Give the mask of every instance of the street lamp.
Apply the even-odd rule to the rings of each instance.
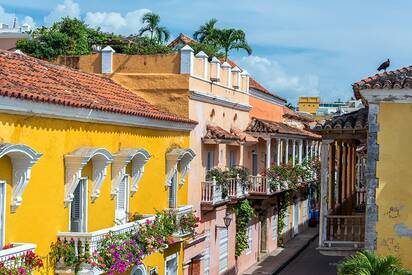
[[[219,228],[228,229],[229,225],[230,226],[232,219],[231,215],[229,215],[231,214],[227,212],[224,218],[223,217],[224,226],[222,226],[216,225],[216,229]]]

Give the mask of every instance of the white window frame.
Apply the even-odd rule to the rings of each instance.
[[[140,271],[144,274],[142,275],[147,275],[147,270],[144,264],[140,264],[140,265],[134,267],[131,272],[131,273],[129,274],[134,275],[136,271]]]
[[[245,251],[245,255],[249,255],[252,252],[253,248],[253,226],[251,223],[248,227],[247,232],[248,243],[248,247]]]
[[[81,184],[81,180],[85,180],[84,187],[84,191],[83,196],[85,210],[84,208],[84,214],[85,218],[84,219],[84,231],[80,231],[83,232],[88,232],[88,178],[86,177],[80,177],[79,179],[79,183],[77,184]],[[71,202],[68,211],[69,209],[69,223],[68,230],[70,233],[71,229],[71,209],[72,205]]]
[[[275,241],[278,239],[278,221],[278,215],[277,211],[273,210],[273,213],[271,221],[272,235],[272,240]]]
[[[176,259],[177,261],[177,266],[176,275],[180,274],[179,273],[179,270],[178,253],[174,253],[174,254],[167,256],[165,259],[164,274],[166,275],[170,275],[168,274],[167,273],[167,263],[172,260]]]
[[[125,203],[125,210],[124,208],[125,213],[125,217],[118,216],[121,214],[119,210],[118,209],[118,200],[120,199],[119,192],[116,197],[116,201],[115,214],[116,224],[123,224],[127,223],[128,219],[129,207],[130,199],[129,201],[130,191],[130,177],[128,174],[124,173],[122,176],[122,182],[125,177],[127,178],[127,180],[125,194],[125,199],[124,197]],[[123,184],[121,181],[119,184]],[[121,220],[122,218],[126,220]]]
[[[6,218],[6,203],[7,199],[6,194],[7,196],[6,190],[7,186],[6,185],[6,181],[2,181],[1,179],[0,184],[2,189],[2,193],[3,201],[0,201],[0,203],[2,218],[0,222],[2,223],[0,227],[0,231],[1,237],[0,241],[0,245],[2,248],[5,244]]]

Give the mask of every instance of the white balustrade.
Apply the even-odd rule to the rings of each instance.
[[[23,243],[11,243],[12,247],[7,249],[4,249],[0,250],[0,262],[4,264],[5,267],[18,267],[22,265],[24,263],[14,260],[10,258],[14,258],[18,259],[20,257],[25,255],[28,251],[34,252],[37,245],[33,244]]]

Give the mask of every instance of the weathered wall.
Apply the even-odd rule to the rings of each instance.
[[[45,257],[49,251],[50,244],[55,241],[57,232],[69,232],[69,208],[64,208],[64,178],[65,174],[64,155],[84,146],[106,148],[111,154],[118,152],[120,148],[145,148],[152,156],[146,165],[144,174],[139,184],[139,188],[136,194],[130,198],[130,212],[147,213],[155,213],[155,209],[161,210],[168,207],[168,193],[165,187],[165,153],[171,146],[178,145],[185,149],[189,147],[188,133],[168,131],[162,131],[109,125],[85,123],[54,119],[39,118],[34,116],[24,116],[0,114],[0,142],[4,143],[25,144],[43,154],[32,170],[30,181],[23,195],[23,203],[13,215],[9,210],[12,188],[11,181],[12,173],[10,160],[7,156],[0,159],[0,180],[7,181],[6,243],[13,242],[37,243],[37,253]],[[111,166],[109,165],[106,177],[101,188],[101,196],[92,204],[90,199],[91,179],[88,183],[88,231],[106,228],[113,226],[115,218],[115,200],[111,199]],[[163,254],[157,253],[147,259],[146,264],[159,267],[160,274],[163,274]],[[187,205],[187,181],[178,191],[178,205]],[[91,168],[89,164],[82,172],[84,176],[91,176]],[[181,248],[172,246],[171,250]]]
[[[410,269],[412,269],[412,259],[411,255],[412,247],[412,190],[411,185],[412,173],[411,164],[412,148],[410,144],[412,139],[412,125],[410,122],[412,118],[412,104],[403,104],[381,103],[378,115],[379,133],[378,131],[379,157],[376,168],[379,184],[376,193],[376,198],[378,209],[378,222],[376,226],[377,236],[377,252],[382,255],[387,255],[392,254],[400,257],[403,263]]]
[[[284,112],[283,110],[283,106],[276,105],[250,95],[249,100],[250,104],[252,108],[250,112],[250,117],[254,117],[273,121],[282,122],[283,120],[283,116]]]
[[[189,75],[169,74],[139,74],[129,73],[127,74],[112,74],[110,77],[115,81],[131,91],[142,97],[147,101],[163,110],[185,117],[189,117],[189,88],[188,90],[189,82]]]

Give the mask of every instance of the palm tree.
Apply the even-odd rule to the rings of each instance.
[[[411,275],[411,272],[403,268],[399,259],[393,256],[388,256],[378,257],[375,253],[367,251],[360,251],[355,254],[344,259],[338,266],[338,275],[357,275],[361,274],[374,275]]]
[[[212,43],[214,42],[217,29],[216,28],[217,19],[210,19],[210,20],[205,23],[205,24],[200,26],[198,30],[194,32],[193,36],[195,40],[197,40],[202,43]]]
[[[150,35],[150,39],[153,40],[153,38],[155,38],[160,42],[168,40],[170,36],[170,32],[164,27],[163,26],[159,26],[160,20],[160,16],[157,14],[151,12],[144,14],[144,15],[142,19],[142,23],[145,24],[139,31],[139,36],[141,36],[149,31]]]
[[[252,50],[250,46],[248,45],[244,31],[236,29],[230,28],[232,29],[227,29],[217,30],[217,34],[216,34],[218,41],[219,46],[223,49],[225,58],[225,61],[227,61],[228,55],[230,51],[234,49],[238,50],[241,49],[245,50],[248,54],[248,55],[252,54]]]

